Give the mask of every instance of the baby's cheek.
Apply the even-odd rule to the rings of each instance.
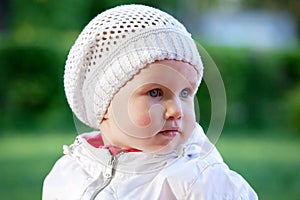
[[[164,116],[164,111],[165,113],[163,106],[159,104],[156,104],[152,105],[147,109],[143,112],[138,115],[136,119],[136,123],[141,127],[151,127],[155,129],[155,130],[159,130],[164,124],[165,120],[163,116]]]
[[[149,113],[145,113],[143,114],[137,115],[133,118],[135,118],[134,120],[134,124],[138,126],[139,127],[146,127],[150,125],[152,121],[151,118],[151,117]]]

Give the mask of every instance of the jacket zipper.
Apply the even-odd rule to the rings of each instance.
[[[105,189],[110,183],[114,175],[116,165],[116,161],[118,157],[122,154],[124,153],[122,152],[115,156],[111,156],[111,158],[108,163],[106,167],[106,169],[104,173],[104,177],[105,179],[104,183],[100,186],[96,188],[96,189],[92,195],[90,199],[91,200],[95,200],[95,199],[99,193]]]

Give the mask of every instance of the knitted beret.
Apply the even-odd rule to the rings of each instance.
[[[152,7],[141,5],[122,5],[105,11],[94,18],[89,23],[82,31],[72,47],[69,53],[66,63],[64,77],[64,87],[68,103],[77,118],[87,125],[93,128],[98,129],[105,113],[111,101],[120,88],[136,74],[148,64],[159,60],[172,59],[189,63],[196,69],[200,85],[203,71],[202,63],[196,46],[190,34],[181,23],[168,14]]]

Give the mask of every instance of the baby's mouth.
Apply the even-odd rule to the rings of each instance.
[[[179,128],[175,127],[175,128],[166,129],[159,132],[158,134],[161,135],[172,138],[176,137],[179,133]]]

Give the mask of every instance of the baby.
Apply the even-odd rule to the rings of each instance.
[[[73,200],[80,199],[84,200],[129,199],[163,200],[184,199],[204,200],[233,199],[257,199],[257,195],[245,180],[239,175],[228,168],[215,148],[209,141],[195,118],[194,103],[194,98],[202,78],[203,72],[203,67],[201,59],[194,41],[183,25],[166,13],[154,8],[142,5],[125,5],[110,9],[96,16],[83,30],[70,51],[66,64],[64,80],[65,90],[68,102],[75,115],[85,124],[99,131],[80,134],[72,145],[64,148],[66,155],[59,159],[45,180],[43,188],[43,200]]]

